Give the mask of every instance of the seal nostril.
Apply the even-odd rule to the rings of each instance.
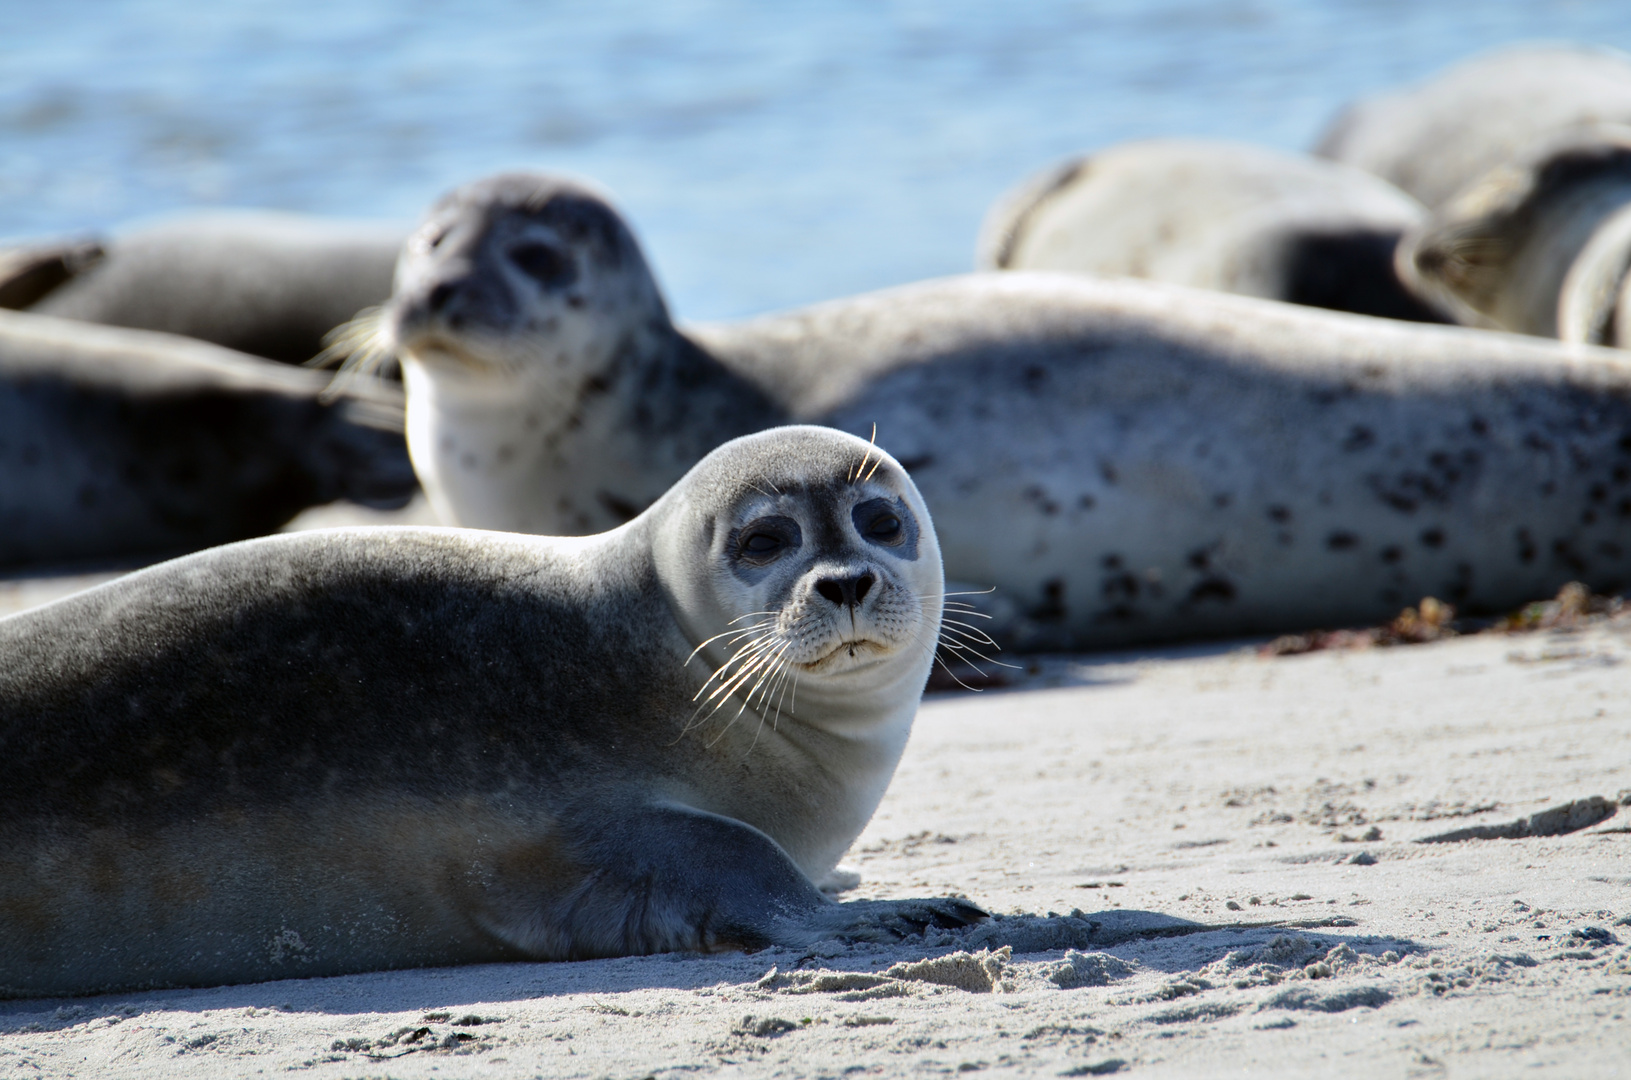
[[[443,282],[436,285],[429,294],[427,300],[427,306],[433,312],[437,313],[441,312],[452,298],[456,290],[452,284]]]
[[[844,591],[840,582],[835,579],[822,579],[816,583],[815,588],[818,594],[837,606],[843,606],[845,601]]]
[[[869,572],[861,575],[855,579],[855,602],[858,604],[864,600],[875,580],[873,575]]]
[[[868,572],[854,578],[842,579],[833,578],[821,579],[814,586],[816,592],[836,606],[855,606],[861,603],[875,582],[875,576]]]

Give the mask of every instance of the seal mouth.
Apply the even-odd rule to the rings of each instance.
[[[897,651],[893,648],[869,638],[860,638],[852,640],[841,640],[830,650],[814,660],[805,662],[796,662],[794,666],[803,671],[818,674],[857,670],[883,662]]]
[[[429,366],[446,369],[455,369],[472,374],[495,375],[509,374],[508,366],[473,352],[461,344],[442,335],[433,332],[416,334],[399,338],[397,348],[399,352]]]

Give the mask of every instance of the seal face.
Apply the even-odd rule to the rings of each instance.
[[[710,454],[650,510],[610,534],[571,539],[412,528],[353,529],[265,538],[184,557],[0,623],[0,992],[25,996],[260,980],[412,966],[884,939],[984,917],[960,900],[832,903],[809,880],[830,868],[870,817],[903,749],[929,665],[942,602],[939,553],[929,514],[904,470],[859,439],[822,429],[787,427],[733,442]]]
[[[1053,167],[1016,188],[991,208],[982,227],[976,266],[984,270],[1050,270],[1106,276],[1131,276],[1359,313],[1421,321],[1445,321],[1406,290],[1393,269],[1393,252],[1401,234],[1426,214],[1418,202],[1374,176],[1346,166],[1241,144],[1206,140],[1158,139],[1121,144]]]
[[[1616,307],[1631,259],[1631,127],[1596,124],[1573,128],[1546,139],[1469,184],[1405,236],[1398,253],[1401,274],[1424,297],[1458,322],[1593,344],[1616,344]]]
[[[1019,271],[931,281],[726,325],[677,327],[666,321],[643,259],[604,273],[607,228],[589,229],[560,302],[535,296],[518,270],[491,267],[492,247],[417,248],[404,253],[403,288],[386,309],[382,349],[393,349],[390,326],[433,326],[451,356],[461,347],[449,317],[466,289],[490,316],[479,336],[484,363],[440,363],[418,337],[403,333],[411,453],[438,506],[460,524],[565,534],[612,528],[637,513],[710,448],[743,433],[798,421],[877,437],[909,469],[934,515],[949,577],[974,589],[993,588],[993,635],[1007,648],[1070,649],[1380,621],[1429,594],[1471,612],[1502,612],[1576,579],[1606,589],[1628,579],[1622,513],[1631,514],[1631,380],[1620,355],[1505,335],[1368,318],[1153,282]],[[474,185],[451,202],[472,238],[530,182],[545,205],[564,191],[558,179],[506,177],[490,196]],[[479,300],[503,284],[504,301]],[[561,320],[550,332],[534,315]]]

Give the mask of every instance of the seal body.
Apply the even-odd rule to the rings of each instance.
[[[324,219],[272,211],[222,211],[181,216],[122,231],[107,240],[21,245],[0,253],[0,306],[96,323],[180,334],[272,360],[298,365],[321,352],[324,336],[368,306],[382,303],[390,294],[392,271],[405,231],[389,225]]]
[[[357,381],[340,400],[325,401],[326,377],[172,335],[97,326],[26,313],[0,311],[0,566],[161,557],[273,531],[306,507],[344,499],[381,507],[403,505],[417,488],[400,429],[402,401],[398,388]]]
[[[930,924],[959,925],[983,915],[963,901],[830,902],[809,881],[830,868],[871,816],[905,744],[939,624],[942,586],[932,522],[905,472],[860,439],[799,427],[760,434],[716,450],[644,516],[611,533],[576,540],[402,527],[265,537],[164,564],[0,624],[0,988],[13,997],[230,982],[413,966],[892,938]]]
[[[1062,649],[1371,622],[1431,594],[1470,611],[1500,611],[1579,579],[1605,589],[1625,581],[1631,485],[1631,371],[1618,354],[1460,328],[1413,325],[1150,282],[1017,272],[932,281],[728,325],[675,328],[618,215],[593,192],[549,178],[512,175],[474,185],[441,204],[405,252],[381,334],[406,367],[413,459],[438,505],[458,523],[574,533],[613,526],[652,501],[708,444],[787,421],[817,422],[877,439],[910,469],[938,523],[948,577],[995,590],[994,635],[1010,646]],[[463,393],[468,412],[443,408],[442,386]]]
[[[976,265],[983,270],[1029,269],[1144,278],[1359,313],[1421,321],[1446,321],[1400,284],[1392,256],[1400,235],[1426,216],[1422,205],[1378,178],[1357,169],[1307,157],[1221,141],[1160,139],[1118,145],[1053,167],[1016,188],[990,209],[981,231]]]
[[[1631,330],[1622,319],[1621,302],[1631,264],[1631,126],[1595,124],[1571,128],[1541,141],[1467,185],[1407,234],[1398,251],[1399,270],[1415,291],[1457,322],[1592,344],[1631,345]]]
[[[1631,56],[1614,49],[1563,45],[1528,45],[1502,49],[1473,57],[1420,84],[1349,105],[1334,120],[1318,141],[1316,154],[1375,173],[1431,207],[1436,208],[1468,184],[1545,139],[1576,125],[1601,122],[1631,123]]]

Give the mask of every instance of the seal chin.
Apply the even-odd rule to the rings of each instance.
[[[794,663],[798,669],[811,674],[828,675],[859,671],[874,667],[894,657],[899,652],[897,648],[866,638],[853,640],[841,640],[830,650],[813,661]]]

